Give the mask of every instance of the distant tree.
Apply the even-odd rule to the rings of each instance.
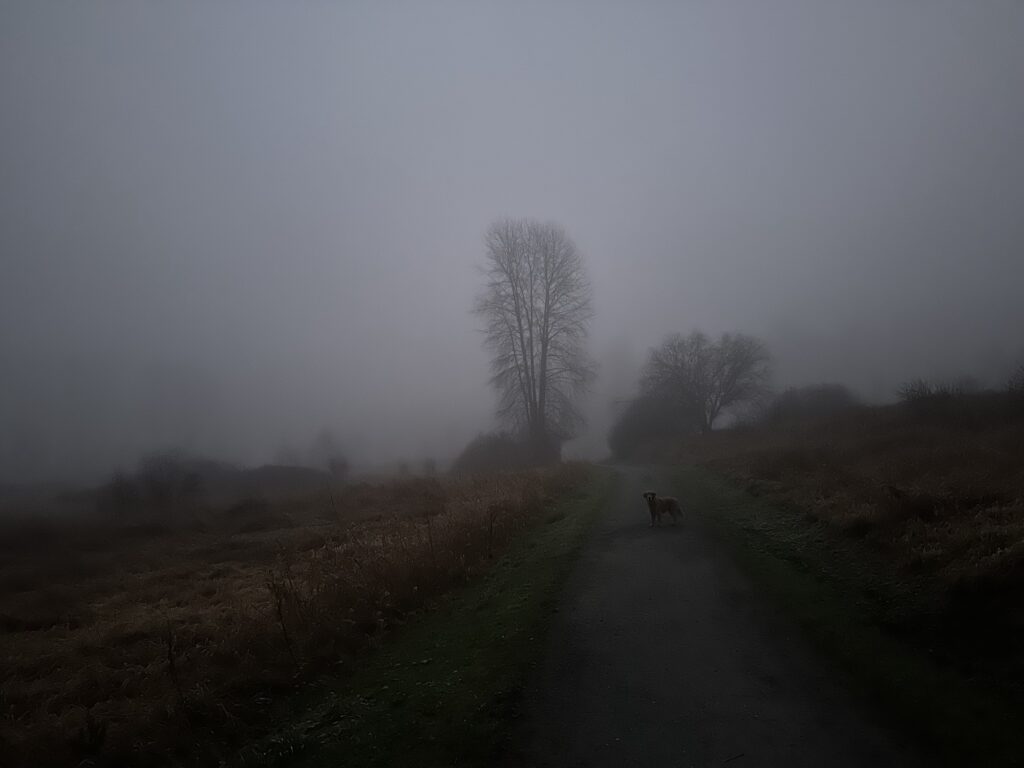
[[[202,463],[177,451],[169,451],[146,456],[140,462],[135,477],[142,494],[148,504],[162,512],[168,512],[176,508],[193,504],[198,501],[203,492],[203,480],[196,467]]]
[[[343,480],[347,479],[350,470],[349,463],[343,456],[336,456],[328,460],[328,472],[339,480]]]
[[[978,381],[974,377],[965,376],[954,380],[950,380],[933,383],[921,378],[912,379],[900,385],[897,391],[898,398],[904,402],[916,402],[925,400],[946,399],[956,398],[979,393],[982,388]]]
[[[957,378],[950,382],[949,387],[952,394],[959,395],[972,395],[981,393],[984,388],[981,383],[975,376],[965,375]]]
[[[133,512],[137,512],[142,500],[142,496],[138,484],[122,472],[117,472],[105,485],[101,487],[97,496],[97,507],[100,512],[108,512],[120,516]]]
[[[491,354],[492,383],[499,393],[499,414],[505,423],[524,436],[535,461],[542,462],[558,459],[561,442],[575,435],[584,422],[577,403],[594,376],[594,367],[584,348],[592,315],[591,289],[580,253],[565,232],[554,223],[507,219],[493,223],[486,234],[485,288],[475,303],[475,313],[485,321],[485,343]]]
[[[926,380],[922,378],[916,378],[907,381],[900,385],[897,391],[897,395],[900,400],[904,402],[912,402],[921,400],[932,397],[936,394],[936,388]]]
[[[1024,394],[1024,364],[1021,364],[1011,375],[1007,383],[1007,390],[1012,393],[1019,394]]]
[[[344,477],[348,471],[348,462],[338,441],[331,430],[324,428],[315,436],[307,452],[309,465],[318,469],[324,469],[340,477]]]
[[[686,336],[676,334],[669,337],[658,347],[652,349],[642,375],[641,388],[643,396],[673,402],[679,410],[698,414],[702,431],[711,431],[717,418],[726,410],[753,401],[767,393],[770,373],[770,358],[764,345],[759,339],[743,334],[724,334],[715,342],[700,332],[693,332]]]

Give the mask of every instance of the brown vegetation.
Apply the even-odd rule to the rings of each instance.
[[[583,470],[570,466],[528,473],[459,479],[418,479],[375,486],[351,486],[339,493],[291,503],[242,501],[218,512],[176,517],[178,525],[83,522],[59,526],[8,522],[0,546],[0,654],[5,668],[0,700],[0,754],[12,765],[66,765],[90,757],[97,765],[215,763],[261,732],[273,701],[318,674],[343,672],[374,637],[487,565],[517,533],[540,517],[549,501],[581,483]]]
[[[861,567],[865,572],[884,568],[891,576],[872,598],[886,605],[891,628],[925,644],[930,654],[940,648],[954,661],[975,670],[987,664],[994,675],[1020,686],[1024,662],[1012,640],[1024,629],[1024,398],[1014,393],[942,393],[883,407],[848,406],[821,418],[769,423],[702,436],[677,448],[677,458],[711,468],[752,493],[804,513],[809,523],[818,523],[837,537],[862,544]],[[919,613],[908,612],[916,599]]]
[[[768,494],[793,503],[840,530],[870,539],[893,554],[906,566],[934,572],[951,581],[976,580],[990,573],[1018,571],[1024,562],[1024,402],[1001,395],[975,395],[920,409],[906,405],[855,409],[817,422],[720,432],[687,444],[682,453],[747,485],[755,494]]]

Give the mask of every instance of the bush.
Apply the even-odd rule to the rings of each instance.
[[[98,490],[96,501],[97,511],[101,514],[120,517],[137,510],[142,502],[142,490],[138,482],[133,480],[119,472],[109,481]]]
[[[1018,395],[1024,395],[1024,364],[1021,364],[1010,377],[1007,383],[1007,390],[1011,393]]]
[[[148,514],[167,518],[193,512],[204,494],[205,487],[204,476],[213,471],[223,471],[217,463],[189,457],[173,452],[152,455],[141,460],[137,469],[133,474],[116,473],[108,482],[98,489],[95,499],[96,508],[99,513],[119,518],[138,518]]]
[[[897,396],[903,402],[912,402],[919,401],[935,396],[935,389],[932,384],[921,378],[917,378],[903,383],[897,390]]]
[[[846,411],[859,407],[861,403],[855,395],[843,385],[828,383],[787,389],[775,397],[767,406],[758,420],[762,424],[774,426],[789,423],[811,422],[829,418]]]
[[[635,458],[654,445],[699,431],[701,421],[697,414],[687,412],[672,400],[652,395],[643,395],[633,400],[612,427],[608,440],[613,455],[617,458]]]
[[[976,380],[970,377],[964,377],[955,381],[933,383],[921,378],[914,379],[904,383],[897,389],[897,395],[902,402],[910,403],[930,400],[956,398],[979,393],[981,388]]]
[[[480,435],[470,442],[455,461],[452,468],[453,474],[475,474],[523,469],[531,466],[530,453],[525,442],[516,438],[509,433],[501,432]]]

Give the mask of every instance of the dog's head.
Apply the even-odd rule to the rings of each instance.
[[[649,506],[653,504],[657,496],[656,492],[650,491],[645,491],[642,495],[645,501]]]

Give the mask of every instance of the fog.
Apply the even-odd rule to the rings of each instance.
[[[0,8],[0,483],[93,479],[167,446],[251,464],[299,452],[323,428],[331,429],[359,467],[454,454],[475,434],[494,427],[494,399],[473,305],[487,224],[502,216],[527,216],[560,222],[585,255],[595,292],[591,350],[602,368],[590,398],[591,427],[566,453],[601,457],[612,401],[629,396],[647,349],[671,331],[742,331],[763,337],[775,356],[775,386],[840,380],[868,399],[886,401],[906,378],[971,376],[995,382],[1024,357],[1024,5],[1018,2],[480,3],[47,3],[24,0]]]

